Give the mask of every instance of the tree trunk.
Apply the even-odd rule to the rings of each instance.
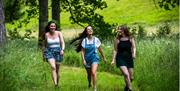
[[[6,39],[6,35],[5,22],[4,9],[3,5],[3,1],[1,0],[0,1],[0,46],[1,46],[5,43]]]
[[[39,36],[37,37],[39,37],[38,41],[38,45],[41,49],[43,44],[44,43],[42,43],[44,38],[45,30],[45,26],[47,25],[48,19],[48,0],[39,0]]]
[[[51,3],[52,9],[52,19],[56,21],[58,26],[57,27],[59,30],[60,28],[60,0],[52,0],[52,5]]]

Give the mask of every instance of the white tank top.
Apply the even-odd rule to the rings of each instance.
[[[47,38],[48,47],[52,47],[50,48],[56,47],[60,47],[60,40],[58,36],[57,38],[53,39]]]

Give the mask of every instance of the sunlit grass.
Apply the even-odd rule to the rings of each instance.
[[[179,13],[178,15],[179,8],[177,7],[171,10],[165,10],[161,8],[157,7],[156,6],[158,6],[158,4],[155,5],[153,1],[153,0],[116,0],[103,0],[107,2],[108,7],[102,10],[97,10],[98,13],[103,16],[105,21],[111,24],[115,23],[120,24],[128,24],[137,23],[150,25],[154,25],[161,22],[168,21],[179,21]],[[62,12],[61,15],[61,22],[62,28],[72,28],[76,27],[74,25],[69,22],[71,22],[69,19],[70,14]]]
[[[10,40],[12,41],[8,41],[8,42],[4,49],[0,51],[0,53],[5,56],[0,56],[1,61],[0,62],[0,68],[1,66],[0,73],[1,71],[0,78],[0,90],[5,91],[52,91],[52,89],[60,90],[65,91],[84,91],[88,90],[87,85],[86,72],[84,68],[83,69],[82,64],[76,67],[68,66],[69,64],[65,65],[67,60],[69,59],[65,59],[62,64],[60,70],[60,76],[61,74],[60,81],[60,86],[57,88],[54,87],[53,82],[51,78],[51,69],[48,63],[42,61],[42,57],[41,52],[37,47],[37,41],[35,40],[28,41],[16,40]],[[106,72],[102,72],[98,71],[97,74],[97,89],[101,91],[118,91],[123,89],[125,84],[123,78],[123,76],[112,74]],[[136,91],[137,87],[134,83],[134,87],[135,91]],[[72,58],[70,59],[73,59],[73,55],[72,53]],[[74,61],[78,61],[75,58]]]

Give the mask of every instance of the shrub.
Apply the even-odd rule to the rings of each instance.
[[[171,32],[171,28],[169,24],[170,23],[162,23],[158,28],[157,32],[157,36],[160,37],[167,37]]]

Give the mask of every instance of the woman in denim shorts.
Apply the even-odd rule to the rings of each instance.
[[[100,58],[99,58],[97,50],[99,51],[102,57],[104,62],[106,62],[106,60],[102,50],[100,46],[101,44],[100,40],[97,37],[93,36],[93,30],[91,26],[87,26],[84,30],[80,35],[79,37],[73,40],[72,39],[72,43],[79,39],[80,40],[77,45],[78,45],[76,50],[77,52],[82,51],[81,53],[82,57],[82,61],[86,69],[87,72],[88,84],[89,89],[91,86],[91,76],[93,80],[93,85],[94,91],[96,91],[96,72],[98,67],[99,61],[100,63]]]
[[[61,32],[59,31],[57,31],[56,23],[54,21],[50,21],[46,27],[45,39],[44,43],[43,54],[44,59],[46,59],[46,61],[50,64],[52,71],[52,78],[55,86],[58,86],[59,78],[59,73],[60,63],[62,62],[63,58],[64,51],[65,45],[63,37]]]

